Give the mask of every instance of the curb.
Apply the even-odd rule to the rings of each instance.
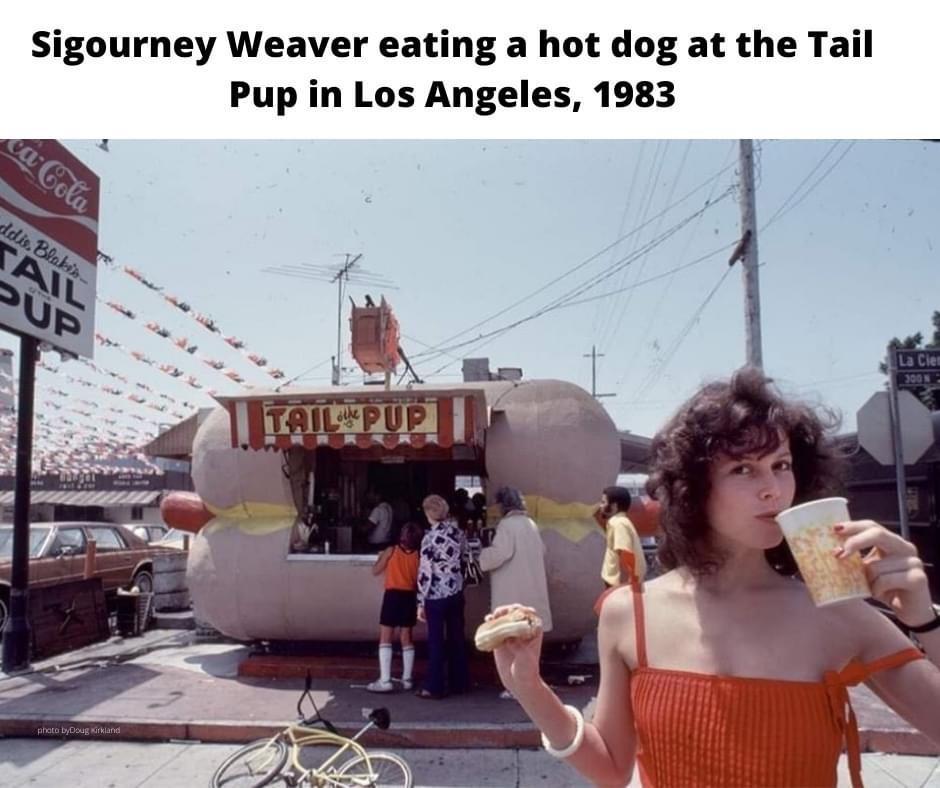
[[[272,736],[284,729],[285,722],[258,722],[254,723],[203,721],[180,722],[159,720],[135,719],[106,721],[84,716],[75,718],[37,717],[0,718],[0,737],[35,738],[61,738],[118,741],[158,742],[187,740],[205,743],[244,743]],[[365,746],[392,748],[470,749],[475,748],[511,748],[536,749],[540,743],[538,731],[528,724],[507,724],[497,727],[487,724],[442,725],[435,723],[392,726],[388,731],[370,729],[360,740]],[[341,735],[353,736],[362,726],[362,722],[334,722]]]
[[[190,721],[184,722],[146,719],[102,720],[87,716],[69,718],[24,716],[0,718],[0,737],[93,739],[114,741],[163,742],[171,740],[210,743],[244,743],[271,736],[284,728],[285,722]],[[361,739],[366,746],[394,748],[473,749],[495,748],[536,749],[540,746],[540,734],[532,725],[515,723],[496,726],[487,723],[446,725],[413,723],[394,726],[386,731],[370,730]],[[921,734],[913,730],[891,730],[861,729],[860,734],[861,751],[902,755],[939,756],[940,749]],[[343,735],[353,735],[362,727],[360,721],[334,723]]]
[[[375,677],[376,661],[374,657],[346,656],[293,656],[258,654],[250,654],[238,664],[238,674],[239,678],[258,678],[267,679],[304,678],[308,672],[313,679],[338,679],[358,681],[370,681]],[[542,666],[542,675],[547,682],[561,685],[582,683],[586,679],[598,674],[598,665],[591,663],[564,663],[545,661]],[[471,682],[482,686],[501,687],[494,660],[488,655],[484,657],[471,657],[468,664]],[[427,659],[423,656],[416,659],[415,668],[419,676],[426,670]],[[393,666],[398,667],[402,662],[397,652],[393,657]],[[569,681],[575,677],[580,681]]]

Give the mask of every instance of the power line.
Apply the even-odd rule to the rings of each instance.
[[[725,252],[735,246],[737,242],[730,242],[719,247],[689,262],[634,283],[621,289],[608,292],[578,300],[567,302],[557,308],[566,308],[576,306],[606,298],[658,281],[665,278],[674,276],[678,272],[694,266]]]
[[[632,301],[633,291],[628,291],[626,300],[619,311],[616,324],[612,331],[602,344],[606,350],[606,342],[614,339],[619,332],[624,316],[627,312]],[[693,142],[689,140],[685,148],[666,200],[668,202],[671,198],[677,186]],[[636,280],[641,277],[649,257],[645,255],[636,274]],[[658,231],[661,221],[659,221],[654,232]],[[700,215],[697,221],[701,221]],[[712,188],[717,185],[717,181]]]
[[[635,160],[629,187],[617,233],[618,236],[623,234],[629,212],[632,205],[634,191],[646,142],[644,139],[640,144],[640,149]],[[598,327],[597,320],[598,316],[596,314],[592,329],[596,331]],[[614,257],[613,250],[610,258]]]
[[[657,144],[655,152],[647,174],[647,179],[640,202],[644,208],[639,220],[641,225],[645,224],[646,218],[652,205],[652,197],[666,158],[669,142],[660,140]],[[606,337],[615,312],[615,306],[612,302],[608,307],[604,323],[604,329],[601,336]],[[629,275],[629,270],[623,269],[618,286],[624,285]],[[635,250],[641,234],[637,234],[632,240],[631,252]],[[659,222],[663,219],[660,215]]]
[[[667,206],[658,214],[652,217],[644,224],[635,228],[628,233],[618,238],[583,261],[522,298],[497,312],[459,332],[439,342],[433,349],[437,350],[448,343],[493,320],[508,312],[589,264],[618,244],[642,230],[645,226],[682,203],[690,197],[712,183],[731,168],[734,164],[729,164],[714,174],[678,199],[672,204]]]
[[[715,285],[689,319],[681,331],[674,340],[659,366],[651,371],[644,382],[638,389],[632,400],[635,401],[648,392],[658,381],[683,342],[688,336],[700,318],[705,309],[726,279],[732,270],[729,266],[723,273]]]
[[[333,357],[329,357],[303,371],[297,375],[279,384],[273,391],[279,392],[284,387],[300,379],[309,373],[323,366],[333,360]]]
[[[855,141],[851,142],[838,158],[806,191],[796,202],[788,206],[789,203],[807,181],[819,168],[841,142],[837,141],[829,149],[786,199],[772,216],[762,227],[762,231],[794,209],[833,171],[855,145]]]
[[[615,265],[610,267],[604,274],[586,282],[583,282],[531,314],[504,327],[468,340],[441,348],[437,348],[435,353],[421,354],[430,357],[424,360],[429,361],[437,355],[441,355],[445,352],[477,343],[477,342],[505,332],[561,306],[598,285],[615,274],[625,265],[629,265],[641,255],[662,243],[700,215],[731,194],[730,188],[717,200],[704,206],[697,211],[671,227],[660,236],[653,239],[637,252],[620,259]]]
[[[672,287],[675,273],[687,266],[680,266],[671,270],[669,278],[658,299],[651,316],[644,322],[645,328],[642,336],[638,342],[634,343],[633,352],[618,382],[622,383],[633,369],[637,358],[657,320],[661,308]],[[681,260],[685,256],[700,225],[703,217],[701,215],[687,235],[685,244],[678,256]],[[713,252],[697,259],[692,264],[705,260],[732,247],[735,243],[731,243],[718,248]],[[735,143],[731,142],[722,164],[726,162],[735,149]],[[713,182],[711,191],[708,196],[707,201],[711,202],[718,185],[718,180]]]
[[[549,312],[581,305],[617,295],[622,292],[640,287],[673,275],[679,271],[686,269],[725,252],[736,244],[731,242],[716,249],[689,262],[618,290],[603,293],[583,299],[564,302],[523,318],[513,323],[471,340],[460,343],[461,348],[470,345],[475,345],[468,353],[477,351],[496,340],[509,331],[518,326],[535,319]],[[429,373],[424,377],[432,377],[455,362],[462,359],[457,358],[446,363],[433,372]]]

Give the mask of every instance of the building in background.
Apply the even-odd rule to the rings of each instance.
[[[154,472],[152,468],[142,469],[130,469],[116,473],[103,473],[92,471],[65,472],[53,474],[34,475],[31,487],[30,520],[34,522],[66,521],[71,520],[109,522],[127,524],[161,524],[160,501],[168,492],[193,490],[189,472],[174,470]],[[0,478],[0,522],[12,522],[15,476],[3,474]]]

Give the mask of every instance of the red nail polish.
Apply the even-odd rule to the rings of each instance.
[[[844,526],[841,524],[837,524],[833,526],[833,527],[836,532],[840,532],[844,530]]]

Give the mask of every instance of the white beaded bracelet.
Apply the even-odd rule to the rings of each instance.
[[[563,706],[576,723],[576,731],[573,741],[565,748],[558,750],[553,748],[544,733],[541,734],[541,742],[544,749],[552,756],[559,759],[564,759],[570,757],[582,746],[585,731],[583,715],[578,708],[568,705]]]

